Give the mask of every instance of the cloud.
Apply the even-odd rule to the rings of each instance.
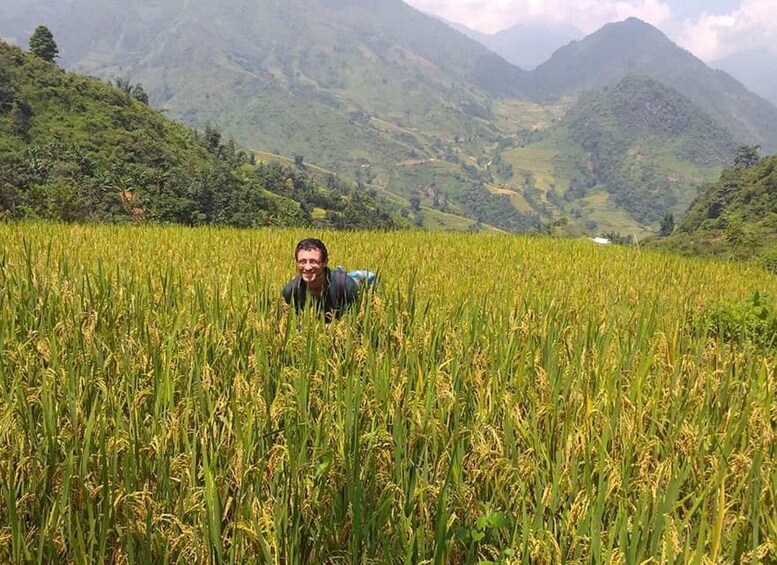
[[[737,51],[772,48],[777,42],[777,20],[774,13],[775,9],[774,0],[743,0],[738,8],[727,14],[719,15],[703,13],[698,19],[686,21],[678,38],[678,43],[705,61],[713,61]]]
[[[720,1],[711,3],[701,15],[682,20],[679,14],[673,12],[670,4],[683,0],[413,0],[405,0],[414,7],[486,33],[492,33],[518,23],[539,24],[571,24],[584,33],[591,33],[606,23],[636,17],[659,27],[679,44],[708,63],[738,51],[767,49],[777,56],[777,17],[775,0],[736,0],[737,6],[716,15],[710,11],[732,3]],[[705,5],[701,2],[694,2],[693,12],[698,5]]]
[[[452,21],[462,23],[481,32],[492,33],[519,23],[562,23],[571,24],[586,33],[591,33],[608,22],[622,20],[628,17],[637,17],[659,27],[671,18],[671,7],[662,0],[473,0],[405,0],[411,5],[421,10],[438,15]]]

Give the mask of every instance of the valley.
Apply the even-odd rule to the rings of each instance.
[[[634,18],[609,24],[582,39],[572,28],[547,33],[567,43],[528,70],[515,67],[476,41],[486,39],[423,14],[398,0],[373,0],[368,5],[347,1],[296,0],[282,4],[265,0],[250,5],[231,0],[216,10],[206,2],[158,3],[151,0],[131,0],[120,12],[117,4],[75,0],[70,11],[58,11],[43,0],[26,3],[10,0],[0,13],[0,35],[20,37],[36,11],[50,20],[61,45],[63,67],[110,81],[118,77],[144,85],[153,107],[195,129],[213,127],[260,159],[269,154],[297,159],[347,178],[391,201],[414,226],[438,229],[473,229],[475,222],[510,231],[538,230],[563,223],[567,235],[621,233],[642,237],[657,233],[661,219],[670,214],[680,219],[703,183],[716,180],[740,145],[758,145],[767,153],[777,148],[777,109],[726,75],[710,68],[674,44],[656,28]],[[517,28],[510,32],[518,43],[529,32]],[[635,107],[623,105],[633,95]]]

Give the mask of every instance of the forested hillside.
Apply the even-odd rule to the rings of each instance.
[[[627,212],[641,224],[653,224],[668,212],[678,212],[677,205],[692,189],[693,184],[704,177],[702,169],[709,168],[716,170],[730,162],[736,148],[732,135],[680,93],[645,76],[629,76],[612,88],[586,95],[565,116],[559,130],[568,134],[568,139],[581,148],[582,152],[567,152],[575,157],[557,158],[559,174],[571,179],[565,198],[568,202],[585,197],[591,190],[604,189],[613,203]]]
[[[131,96],[129,85],[123,90],[100,81],[61,71],[57,66],[0,41],[0,214],[12,218],[43,218],[68,221],[145,221],[244,226],[317,224],[325,226],[393,228],[397,223],[370,195],[332,176],[323,179],[310,177],[304,170],[271,163],[257,165],[250,153],[240,150],[212,127],[198,133],[174,122]]]
[[[736,166],[722,172],[718,181],[702,187],[699,194],[673,236],[659,243],[663,246],[690,253],[712,253],[743,258],[760,257],[771,270],[777,273],[777,155],[759,159],[756,147],[742,147],[737,153]]]
[[[243,146],[288,156],[294,155],[372,187],[406,209],[414,222],[427,227],[441,220],[444,227],[473,225],[460,217],[483,218],[500,227],[530,226],[530,222],[516,221],[518,214],[507,199],[498,199],[504,208],[497,212],[489,195],[477,189],[488,177],[482,167],[518,130],[547,126],[559,110],[538,107],[522,91],[526,73],[437,20],[421,13],[399,0],[335,1],[314,0],[193,2],[73,0],[70,11],[58,10],[46,1],[10,0],[0,13],[9,15],[0,28],[20,30],[42,14],[51,14],[53,33],[61,41],[64,66],[106,79],[121,77],[144,84],[152,105],[164,109],[169,116],[197,129],[213,123]],[[23,41],[29,31],[13,31]]]
[[[291,155],[298,154],[329,169],[351,175],[367,164],[375,181],[385,180],[390,170],[401,162],[425,159],[442,157],[444,150],[477,152],[503,133],[489,121],[499,110],[491,107],[491,95],[518,95],[525,74],[482,46],[398,0],[373,0],[369,2],[305,0],[243,2],[232,0],[217,3],[199,2],[159,3],[152,0],[133,0],[119,4],[96,0],[74,0],[70,13],[54,13],[59,23],[51,28],[62,41],[63,64],[77,71],[110,79],[120,76],[145,85],[153,105],[166,108],[170,116],[196,128],[214,122],[243,146]],[[54,10],[45,2],[37,2],[43,12]],[[463,172],[456,166],[448,176]]]
[[[658,221],[669,212],[679,219],[695,196],[697,184],[714,180],[739,144],[761,144],[767,152],[777,147],[777,110],[723,72],[712,70],[653,27],[633,18],[606,26],[582,40],[570,43],[533,71],[523,71],[433,17],[422,14],[400,0],[289,0],[285,2],[226,0],[220,3],[177,0],[73,0],[65,6],[43,0],[7,0],[0,8],[0,31],[24,43],[35,22],[50,18],[55,36],[61,40],[62,65],[107,80],[143,84],[152,105],[185,124],[203,131],[210,123],[245,148],[316,164],[351,179],[392,202],[407,223],[430,228],[470,229],[482,224],[519,232],[567,221],[572,233],[612,231],[647,235],[658,232]],[[310,218],[323,220],[324,209],[313,205]],[[627,79],[638,73],[655,82]]]

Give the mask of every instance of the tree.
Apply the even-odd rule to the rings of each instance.
[[[15,100],[12,104],[9,114],[9,118],[12,134],[23,137],[27,135],[30,128],[33,115],[33,111],[29,104],[21,100]]]
[[[48,62],[54,62],[54,59],[58,57],[59,53],[57,45],[50,30],[46,26],[40,25],[34,31],[30,38],[29,43],[30,52],[34,55]]]
[[[127,95],[131,95],[132,91],[132,86],[129,80],[122,77],[117,77],[114,82],[115,86]]]
[[[751,146],[745,145],[741,145],[737,150],[734,160],[734,168],[749,168],[755,166],[760,160],[759,149],[760,151],[760,145],[755,145]]]
[[[661,221],[660,224],[659,234],[664,237],[670,235],[674,231],[675,225],[673,215],[670,213],[664,216]]]
[[[0,67],[0,114],[10,109],[17,95],[17,91],[15,83],[12,82],[12,78],[8,68]]]
[[[212,154],[216,154],[219,152],[221,145],[221,133],[217,129],[213,127],[208,123],[205,128],[204,133],[204,145]]]
[[[420,210],[420,206],[421,200],[419,195],[418,194],[414,194],[410,196],[409,200],[411,207],[414,212],[418,212]]]
[[[753,226],[745,222],[741,216],[735,216],[728,219],[724,234],[726,239],[731,245],[736,256],[740,258],[749,258],[753,256],[759,244],[759,239],[757,235],[753,230]]]
[[[131,88],[130,96],[136,100],[146,105],[149,105],[149,98],[142,85],[143,84],[138,83]]]

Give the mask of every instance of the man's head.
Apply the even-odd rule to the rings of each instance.
[[[295,249],[295,259],[300,276],[305,283],[315,285],[322,284],[326,275],[326,271],[328,260],[328,253],[325,245],[319,239],[311,238],[300,240]]]

